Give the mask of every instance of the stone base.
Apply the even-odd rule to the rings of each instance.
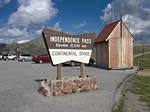
[[[55,96],[60,96],[68,94],[70,94],[78,92],[82,92],[91,90],[95,90],[97,88],[96,83],[96,78],[94,77],[92,77],[78,78],[77,77],[75,78],[60,80],[51,81],[51,82],[50,86],[51,84],[50,90],[52,95]]]

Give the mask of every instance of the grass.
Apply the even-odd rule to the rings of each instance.
[[[150,109],[150,77],[146,76],[134,76],[128,83],[125,87],[123,91],[122,92],[122,96],[117,106],[113,111],[114,112],[124,112],[125,107],[126,108],[127,102],[127,98],[126,94],[127,96],[127,91],[133,92],[132,93],[140,96],[140,101],[145,102],[146,102],[147,105]]]
[[[125,106],[126,94],[127,93],[123,92],[122,95],[121,99],[120,99],[118,104],[116,108],[112,110],[114,111],[111,112],[123,112],[123,110]]]
[[[144,68],[150,68],[150,54],[145,54],[144,56],[144,60],[143,65],[144,63]],[[134,61],[134,65],[139,66],[140,69],[142,65],[142,56],[139,57],[135,58]]]
[[[131,84],[132,84],[130,88],[128,89],[133,93],[139,95],[140,95],[141,100],[140,98],[140,100],[146,102],[149,108],[150,106],[150,77],[146,76],[136,76],[132,79]]]
[[[141,47],[143,46],[134,46],[134,55],[137,54],[141,53],[143,48]],[[150,45],[146,45],[145,44],[144,49],[145,52],[150,51]]]

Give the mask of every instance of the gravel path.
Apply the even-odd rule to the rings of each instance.
[[[122,71],[116,70],[118,71],[112,70],[110,71],[92,67],[86,67],[86,71],[88,75],[91,75],[96,77],[97,79],[98,89],[94,91],[79,93],[74,94],[70,95],[55,97],[51,96],[47,97],[40,96],[37,92],[37,88],[38,84],[34,80],[43,78],[54,79],[56,74],[55,67],[53,67],[48,64],[33,64],[30,62],[25,62],[5,61],[0,61],[0,112],[111,112],[111,110],[114,104],[115,100],[114,96],[118,87],[122,81],[123,80],[130,74],[134,73],[134,70],[126,70]],[[62,75],[65,77],[78,76],[80,72],[80,68],[78,67],[62,67]]]

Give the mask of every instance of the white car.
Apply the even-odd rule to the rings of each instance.
[[[3,57],[4,56],[0,54],[0,59],[1,61]]]
[[[20,53],[19,58],[18,60],[21,61],[32,61],[33,56],[30,54],[21,54]]]
[[[7,58],[9,59],[7,60],[16,60],[17,58],[18,57],[14,54],[10,55],[10,53]]]
[[[3,54],[2,59],[4,60],[8,60],[8,54]]]

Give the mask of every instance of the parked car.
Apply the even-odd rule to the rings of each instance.
[[[96,65],[96,60],[91,58],[90,59],[88,64],[85,65],[90,66]]]
[[[47,56],[43,56],[45,55],[41,56],[33,57],[32,61],[36,63],[50,63],[51,61],[49,57]]]
[[[17,59],[17,55],[15,54],[10,55],[10,53],[7,58],[9,60],[16,60]]]
[[[2,59],[4,60],[8,60],[8,54],[3,54]]]
[[[0,54],[0,60],[2,60],[3,56],[4,55]]]
[[[18,58],[19,61],[32,61],[33,56],[30,54],[20,54]]]
[[[67,61],[69,62],[65,62],[61,65],[68,66],[80,66],[81,63],[80,62],[72,61]],[[84,64],[87,66],[91,66],[94,65],[96,61],[95,60],[91,58],[92,59],[90,59],[88,64]]]
[[[80,64],[80,62],[72,61],[68,61],[61,64],[64,66],[79,66]]]

